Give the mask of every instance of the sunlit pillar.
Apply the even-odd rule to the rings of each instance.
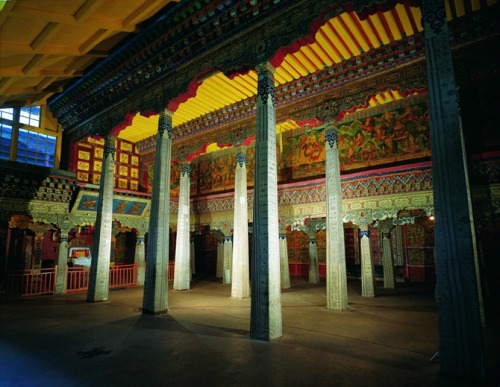
[[[59,248],[57,262],[57,272],[55,288],[55,294],[65,294],[67,289],[67,272],[68,250],[68,234],[69,230],[65,230],[61,229],[59,240]]]
[[[97,213],[94,237],[93,254],[90,271],[89,284],[87,295],[87,301],[92,302],[107,301],[109,292],[109,275],[111,248],[112,231],[114,173],[114,167],[115,145],[116,137],[110,135],[106,137],[104,148],[104,155],[97,208]]]
[[[160,112],[155,158],[153,188],[148,233],[148,245],[146,261],[146,271],[142,313],[147,314],[167,313],[168,309],[168,278],[169,244],[170,179],[172,134],[172,113],[168,111]]]
[[[274,75],[275,69],[267,62],[256,67],[258,74],[258,90],[256,112],[256,122],[254,202],[252,266],[251,285],[251,310],[250,337],[259,340],[271,340],[282,336],[281,291],[278,215],[276,138],[275,102],[274,89]]]
[[[234,196],[234,219],[233,242],[231,293],[231,297],[241,299],[250,298],[249,267],[248,221],[247,184],[246,153],[244,147],[238,147],[236,153],[235,187]]]
[[[370,241],[370,235],[367,223],[360,223],[360,238],[361,260],[361,281],[362,297],[375,297],[375,281],[373,264],[371,244]]]
[[[231,284],[232,271],[232,267],[233,249],[232,235],[224,235],[223,256],[223,284]]]
[[[190,263],[190,208],[190,181],[191,167],[188,163],[182,165],[181,169],[178,214],[177,231],[175,255],[175,264],[173,290],[188,290],[190,287],[191,274]]]
[[[327,308],[330,309],[343,311],[348,309],[347,276],[346,268],[345,245],[342,211],[342,196],[340,176],[340,167],[337,143],[337,129],[331,127],[326,129],[325,140],[326,138],[326,163],[325,167],[326,179],[326,270],[327,294]]]
[[[144,286],[145,276],[145,240],[144,235],[138,233],[136,239],[135,256],[134,260],[137,265],[137,286]]]
[[[288,248],[287,243],[286,232],[286,228],[279,231],[279,241],[280,257],[281,289],[289,289],[291,286],[289,270]]]

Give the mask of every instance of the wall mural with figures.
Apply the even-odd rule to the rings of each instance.
[[[338,143],[341,171],[352,171],[369,167],[389,165],[398,162],[430,157],[429,112],[427,102],[422,101],[415,104],[362,117],[351,119],[347,116],[345,120],[338,125]],[[315,130],[306,130],[302,129],[281,133],[282,139],[277,142],[277,152],[279,160],[278,183],[289,183],[305,179],[321,177],[325,175],[325,131],[322,127]],[[224,149],[195,158],[191,166],[191,196],[198,196],[234,190],[235,162],[234,149]],[[246,151],[247,173],[247,185],[252,188],[255,161],[254,146],[249,146]],[[180,163],[173,162],[171,168],[171,195],[177,198],[180,178]],[[147,189],[151,193],[154,171],[154,165],[152,161],[147,166]]]

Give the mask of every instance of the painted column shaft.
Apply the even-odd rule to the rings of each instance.
[[[65,294],[67,289],[67,271],[68,249],[68,233],[61,233],[59,247],[57,263],[57,273],[55,290],[55,294]]]
[[[157,138],[154,171],[153,190],[151,200],[151,207],[149,224],[147,258],[143,305],[143,313],[150,314],[166,313],[168,309],[168,273],[169,251],[169,222],[170,200],[170,176],[172,116],[171,112],[161,112],[159,119],[159,129]]]
[[[318,253],[317,240],[315,236],[313,237],[309,236],[309,270],[308,283],[316,284],[320,282],[319,273]]]
[[[280,261],[281,275],[281,289],[289,289],[291,286],[289,270],[288,248],[287,246],[286,231],[279,234]]]
[[[238,149],[236,157],[235,185],[234,200],[234,217],[232,271],[232,278],[231,297],[241,299],[250,298],[249,267],[248,221],[247,184],[246,157],[243,149]]]
[[[375,281],[373,265],[371,245],[370,242],[368,226],[361,224],[360,227],[360,238],[361,260],[361,277],[362,297],[375,297]]]
[[[195,259],[195,246],[194,237],[190,235],[190,266],[191,276],[195,274],[196,270]]]
[[[216,270],[216,277],[221,278],[223,277],[224,259],[224,238],[222,238],[218,237],[217,257]]]
[[[115,137],[109,135],[106,139],[104,149],[104,156],[97,209],[97,213],[94,238],[93,253],[90,271],[89,285],[87,295],[87,301],[91,302],[108,301],[109,285],[109,273],[111,253],[112,226],[113,204],[114,169]]]
[[[144,286],[145,276],[145,250],[144,235],[138,235],[136,240],[135,257],[135,262],[138,266],[137,282],[137,286]]]
[[[327,308],[330,309],[343,311],[348,309],[347,277],[346,268],[345,246],[344,231],[342,213],[342,196],[340,176],[340,168],[337,141],[337,130],[329,128],[326,133],[326,164],[325,168],[326,178],[326,266],[327,298]]]
[[[175,260],[174,277],[173,290],[186,290],[190,288],[191,273],[190,264],[190,204],[189,200],[190,188],[190,165],[183,165],[181,170],[179,199],[178,210],[177,235],[176,239]]]
[[[278,221],[276,140],[275,104],[274,97],[274,70],[270,64],[257,65],[258,77],[258,89],[256,119],[255,165],[253,239],[254,244],[252,261],[251,308],[250,337],[259,340],[271,340],[282,335],[281,295],[280,282],[280,263]]]
[[[232,237],[229,235],[225,236],[224,235],[223,256],[223,284],[230,284],[232,279],[232,268],[233,248]]]
[[[382,255],[383,265],[384,288],[394,289],[395,286],[394,262],[391,244],[390,232],[386,232],[382,231],[382,243],[383,257]]]
[[[480,304],[481,299],[475,253],[472,211],[466,164],[466,158],[454,72],[451,47],[449,39],[444,0],[423,0],[423,16],[428,84],[429,89],[433,192],[435,215],[435,254],[440,337],[439,360],[442,374],[477,380],[483,380],[485,376],[485,368],[482,344],[481,311]]]

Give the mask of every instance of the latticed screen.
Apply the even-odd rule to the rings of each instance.
[[[18,145],[16,161],[43,166],[50,167],[54,167],[54,158],[56,150],[56,137],[20,129],[18,139]]]

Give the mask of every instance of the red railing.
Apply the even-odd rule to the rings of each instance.
[[[90,275],[90,269],[86,267],[80,266],[74,267],[67,267],[67,285],[66,292],[71,293],[86,292],[88,288]]]
[[[55,285],[56,272],[56,268],[50,268],[46,269],[36,269],[5,272],[0,282],[0,291],[11,294],[19,294],[23,296],[29,296],[49,294],[53,294]]]
[[[109,280],[109,288],[128,287],[137,286],[138,264],[128,264],[126,265],[122,265],[114,266],[110,267]]]

